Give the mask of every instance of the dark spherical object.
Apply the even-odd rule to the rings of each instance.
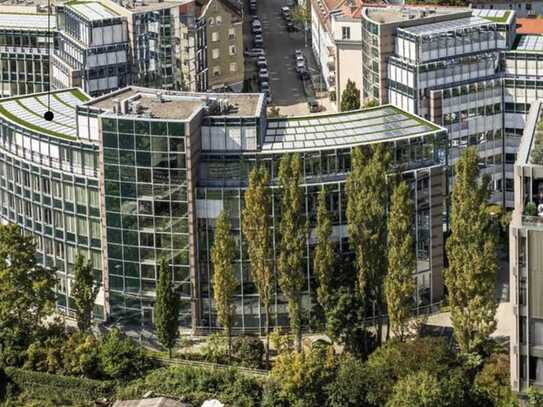
[[[54,113],[51,111],[46,111],[43,116],[45,120],[50,121],[52,121],[54,118]]]

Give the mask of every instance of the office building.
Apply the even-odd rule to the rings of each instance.
[[[42,118],[47,105],[47,93],[0,100],[0,164],[1,221],[18,224],[23,230],[37,238],[43,263],[57,268],[59,276],[59,305],[69,312],[71,279],[76,252],[80,252],[89,257],[101,278],[102,288],[97,301],[99,316],[111,320],[138,323],[151,323],[159,260],[165,258],[170,266],[182,300],[181,326],[197,331],[202,327],[216,326],[211,293],[211,268],[210,257],[215,221],[221,210],[227,210],[237,244],[235,268],[240,285],[236,294],[235,330],[250,331],[262,326],[258,295],[250,273],[240,228],[240,216],[249,169],[258,161],[267,167],[275,185],[278,160],[286,153],[299,152],[304,164],[304,210],[311,229],[306,252],[306,281],[303,297],[304,307],[310,307],[314,286],[310,255],[313,245],[317,194],[323,187],[327,190],[333,225],[333,235],[343,256],[349,256],[345,209],[345,181],[349,172],[351,148],[384,142],[393,153],[395,168],[399,168],[410,186],[415,210],[414,233],[416,244],[417,266],[414,274],[417,281],[416,304],[420,306],[438,301],[443,295],[443,217],[447,178],[447,138],[445,129],[390,105],[348,113],[272,119],[266,117],[265,100],[263,94],[239,94],[187,93],[130,87],[93,99],[74,88],[55,92],[50,96],[55,119],[49,123]],[[283,295],[273,293],[273,320],[282,325],[287,325],[287,311]],[[278,191],[272,187],[273,202],[276,206]]]
[[[543,388],[543,354],[541,350],[543,343],[543,309],[542,294],[543,282],[541,271],[543,265],[541,256],[543,240],[543,125],[543,102],[540,100],[532,103],[520,145],[514,169],[515,195],[515,207],[510,225],[510,288],[513,311],[513,322],[510,340],[511,374],[511,383],[514,391],[526,396],[529,387]]]
[[[48,18],[46,8],[39,7],[6,6],[0,7],[0,97],[10,96],[45,91],[49,89],[49,71],[50,55],[54,49],[54,34],[49,31],[49,26],[54,33],[57,22],[54,17]]]

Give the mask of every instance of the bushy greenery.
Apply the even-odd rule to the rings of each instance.
[[[5,369],[5,396],[9,401],[5,405],[14,406],[31,406],[33,405],[42,407],[55,406],[80,406],[93,405],[92,401],[104,398],[109,398],[114,392],[114,382],[101,381],[30,371],[23,369],[9,367]]]
[[[120,389],[116,396],[117,399],[137,399],[149,391],[166,396],[178,398],[184,402],[194,405],[201,405],[205,400],[215,398],[230,406],[249,407],[257,406],[261,397],[261,384],[259,379],[251,376],[242,374],[234,369],[215,369],[185,366],[156,369],[143,378],[134,381],[127,386]]]
[[[132,378],[140,377],[149,367],[149,363],[145,355],[143,348],[131,339],[127,337],[117,329],[113,329],[106,335],[102,341],[99,354],[100,364],[104,373],[108,378],[126,380]]]
[[[233,340],[232,354],[233,358],[237,361],[240,366],[251,368],[261,368],[265,351],[264,345],[258,337],[246,336],[239,336]]]

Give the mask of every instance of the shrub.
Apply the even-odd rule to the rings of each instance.
[[[98,399],[110,397],[113,393],[114,383],[87,379],[48,374],[49,373],[35,372],[11,367],[7,367],[5,371],[8,380],[15,388],[17,392],[23,395],[25,399],[38,401],[43,400],[36,405],[44,405],[53,402],[58,403],[50,405],[73,405],[86,402],[91,402]]]
[[[508,354],[492,354],[485,363],[482,369],[477,375],[474,382],[475,388],[490,400],[496,407],[514,405],[517,398],[513,395],[510,384],[510,362]]]
[[[524,213],[527,216],[537,216],[537,207],[535,203],[534,202],[530,202],[525,206]]]
[[[366,395],[365,373],[364,371],[365,365],[363,361],[350,355],[345,354],[339,361],[337,372],[335,379],[329,386],[328,390],[329,396],[329,407],[357,407],[365,405]]]
[[[100,364],[104,374],[108,377],[112,379],[126,380],[140,376],[150,367],[149,361],[145,355],[143,348],[131,339],[127,337],[115,328],[106,334],[101,343],[99,354]]]
[[[166,396],[178,398],[187,403],[194,405],[200,405],[207,399],[216,398],[230,406],[250,407],[259,405],[261,396],[261,383],[257,378],[239,373],[236,369],[218,369],[184,366],[156,369],[142,379],[138,379],[128,384],[126,388],[121,388],[117,395],[117,399],[137,399],[149,391]]]
[[[421,338],[410,342],[400,342],[392,341],[378,349],[369,357],[364,371],[367,385],[367,401],[372,405],[383,406],[392,394],[395,383],[406,375],[423,370],[438,377],[445,375],[456,362],[453,354],[446,346],[444,340],[437,338]]]
[[[206,344],[202,349],[202,354],[205,360],[210,362],[217,363],[226,363],[228,356],[228,349],[227,338],[222,335],[218,333],[214,333],[208,337]]]
[[[423,370],[406,376],[401,379],[394,385],[392,397],[386,404],[387,407],[409,407],[413,406],[422,407],[442,407],[440,383],[436,377],[426,371]]]
[[[100,366],[99,349],[99,341],[92,335],[81,333],[73,333],[63,347],[63,361],[65,372],[72,375],[83,375],[89,378],[99,378],[103,376]]]
[[[248,336],[242,336],[234,338],[232,352],[234,357],[242,367],[257,368],[262,367],[263,356],[265,352],[264,346],[262,342],[258,337]]]

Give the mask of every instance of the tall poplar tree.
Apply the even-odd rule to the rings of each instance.
[[[270,178],[264,166],[254,166],[249,175],[249,183],[244,196],[244,208],[242,214],[242,230],[247,246],[248,255],[250,262],[250,269],[260,298],[260,302],[265,312],[266,358],[269,364],[269,342],[270,308],[273,285],[273,274],[270,262],[271,252],[270,216],[271,208],[269,189]]]
[[[386,236],[387,232],[386,219],[387,193],[387,182],[386,178],[389,160],[389,155],[382,144],[371,147],[370,155],[366,149],[359,147],[353,149],[351,172],[347,180],[346,190],[347,194],[347,211],[346,211],[350,244],[355,254],[355,262],[357,270],[357,287],[366,308],[371,306],[375,311],[377,318],[377,340],[380,344],[382,329],[380,318],[384,310],[383,291],[383,284],[387,269],[387,259]]]
[[[462,351],[467,353],[476,352],[496,327],[495,315],[497,307],[495,285],[497,268],[496,241],[492,233],[491,218],[486,208],[490,192],[488,179],[484,176],[481,183],[479,179],[479,168],[477,150],[471,147],[466,149],[454,167],[454,185],[451,197],[451,234],[446,245],[449,265],[444,275],[448,290],[451,315],[455,337]]]
[[[228,354],[231,355],[232,345],[232,337],[231,332],[234,313],[234,303],[233,296],[238,285],[234,272],[233,261],[234,263],[235,243],[230,231],[230,223],[224,209],[217,219],[216,223],[214,241],[211,253],[211,258],[213,266],[213,297],[219,323],[225,328],[228,339]]]
[[[326,310],[332,293],[332,281],[335,265],[335,253],[333,245],[331,241],[332,229],[332,224],[329,215],[326,203],[326,190],[322,188],[318,196],[317,220],[316,231],[317,243],[315,247],[314,258],[314,271],[318,281],[319,285],[317,289],[317,299],[322,308]]]
[[[406,182],[400,182],[394,190],[391,199],[391,204],[388,216],[388,271],[384,284],[387,307],[391,330],[402,341],[407,331],[410,314],[410,309],[413,303],[413,297],[416,287],[413,274],[416,269],[415,245],[412,233],[413,209],[409,195],[409,188]]]
[[[166,259],[162,258],[160,262],[159,273],[159,279],[156,290],[156,298],[154,306],[154,323],[156,330],[157,339],[162,345],[168,349],[169,357],[172,358],[172,350],[175,344],[179,334],[179,321],[180,303],[178,294],[173,285],[172,273]]]
[[[357,88],[355,83],[349,79],[348,79],[344,90],[341,96],[341,102],[340,106],[342,111],[349,111],[353,110],[360,109],[360,90]]]
[[[95,283],[95,278],[91,262],[85,259],[79,252],[76,257],[74,271],[74,279],[71,291],[71,295],[74,300],[74,305],[78,329],[82,332],[86,332],[91,328],[93,315],[94,305],[99,289],[99,285]]]
[[[302,206],[304,194],[300,186],[302,179],[302,166],[299,154],[286,154],[282,156],[279,167],[279,179],[281,199],[281,214],[279,224],[280,242],[277,268],[280,287],[288,302],[288,311],[291,329],[296,339],[297,348],[300,352],[302,348],[301,305],[301,293],[305,280],[304,265],[303,260],[306,241],[307,229],[305,217],[302,212]]]

